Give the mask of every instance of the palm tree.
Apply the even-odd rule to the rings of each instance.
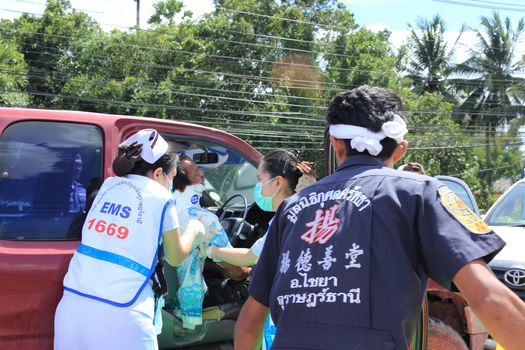
[[[490,149],[491,140],[495,135],[495,131],[498,126],[505,125],[513,119],[519,117],[524,110],[520,98],[518,86],[522,85],[525,80],[517,75],[525,68],[524,58],[515,61],[515,51],[519,39],[525,28],[525,23],[522,18],[514,29],[511,24],[510,17],[502,21],[498,13],[494,12],[491,18],[481,17],[481,24],[483,31],[479,29],[473,29],[478,40],[477,49],[470,49],[470,57],[456,67],[456,72],[460,75],[459,79],[452,80],[456,88],[462,95],[462,102],[459,109],[465,121],[469,124],[481,125],[485,129],[487,165],[491,168]],[[492,188],[492,173],[488,171],[487,184]]]
[[[451,59],[454,54],[456,45],[462,34],[464,28],[461,28],[460,33],[450,49],[445,38],[446,27],[444,21],[439,15],[435,15],[431,20],[420,18],[416,20],[416,28],[409,24],[410,32],[410,36],[408,40],[408,45],[410,56],[410,60],[407,67],[408,75],[412,80],[417,92],[421,94],[425,92],[439,92],[443,95],[449,97],[447,79],[453,69],[451,65]]]

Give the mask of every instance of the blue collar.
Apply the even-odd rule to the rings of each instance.
[[[380,167],[385,167],[385,165],[382,160],[372,156],[368,155],[354,155],[347,158],[336,170],[336,172],[346,168],[355,166],[366,165]]]

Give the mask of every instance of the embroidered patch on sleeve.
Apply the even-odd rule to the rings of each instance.
[[[447,211],[453,216],[467,229],[471,232],[477,234],[485,234],[491,232],[491,230],[488,225],[471,210],[457,195],[446,186],[441,186],[438,190],[440,197],[440,201]]]

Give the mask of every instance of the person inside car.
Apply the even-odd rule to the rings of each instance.
[[[80,153],[76,153],[74,159],[72,163],[72,173],[71,188],[69,194],[69,213],[83,213],[86,209],[86,197],[87,199],[86,189],[83,184],[79,182],[80,178],[83,168],[83,162]]]
[[[159,243],[163,248],[166,261],[171,265],[179,264],[188,254],[195,239],[207,231],[199,220],[190,220],[183,235],[180,231],[175,205],[169,190],[176,172],[177,155],[169,151],[167,143],[155,129],[144,129],[131,136],[119,146],[119,154],[112,166],[118,176],[109,178],[104,181],[88,213],[82,232],[82,241],[71,259],[68,270],[64,278],[64,293],[55,313],[55,327],[54,350],[77,349],[81,343],[82,349],[157,349],[157,339],[154,319],[161,311],[156,306],[162,293],[151,278],[155,273],[155,263],[159,256]]]
[[[219,267],[212,263],[206,263],[204,255],[197,249],[193,249],[181,264],[176,267],[179,285],[177,294],[178,304],[176,315],[181,318],[184,328],[193,329],[207,317],[206,311],[203,315],[202,305],[207,288],[203,275],[203,271],[206,264],[207,268],[218,272],[225,278],[231,278],[238,281],[245,279],[250,270],[224,263]],[[181,227],[184,228],[192,219],[199,217],[207,223],[209,229],[212,233],[210,242],[202,242],[201,248],[204,250],[206,246],[225,247],[231,247],[228,237],[218,218],[215,214],[200,206],[200,200],[204,191],[204,173],[188,155],[180,154],[180,159],[177,169],[177,174],[174,179],[174,190],[173,194],[176,204]]]

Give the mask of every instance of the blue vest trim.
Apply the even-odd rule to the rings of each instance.
[[[271,349],[272,345],[276,332],[276,327],[274,323],[272,322],[270,314],[268,314],[266,321],[264,325],[264,332],[263,330],[264,338],[264,343],[265,347],[263,347],[267,350]]]
[[[158,242],[157,249],[154,256],[151,266],[145,280],[133,298],[133,299],[126,303],[118,303],[107,299],[84,293],[68,287],[64,286],[64,290],[66,290],[75,294],[91,299],[107,303],[108,304],[119,307],[127,307],[135,303],[138,297],[149,282],[151,275],[154,271],[157,255],[157,250],[163,247],[160,244],[162,236],[162,231],[165,213],[167,209],[170,204],[174,204],[175,200],[169,200],[165,205],[162,211],[160,224],[157,241]]]
[[[133,260],[118,254],[113,253],[105,251],[92,247],[82,244],[80,244],[77,249],[77,252],[93,258],[116,264],[126,268],[130,269],[147,277],[149,276],[150,270],[148,267],[144,266]]]

